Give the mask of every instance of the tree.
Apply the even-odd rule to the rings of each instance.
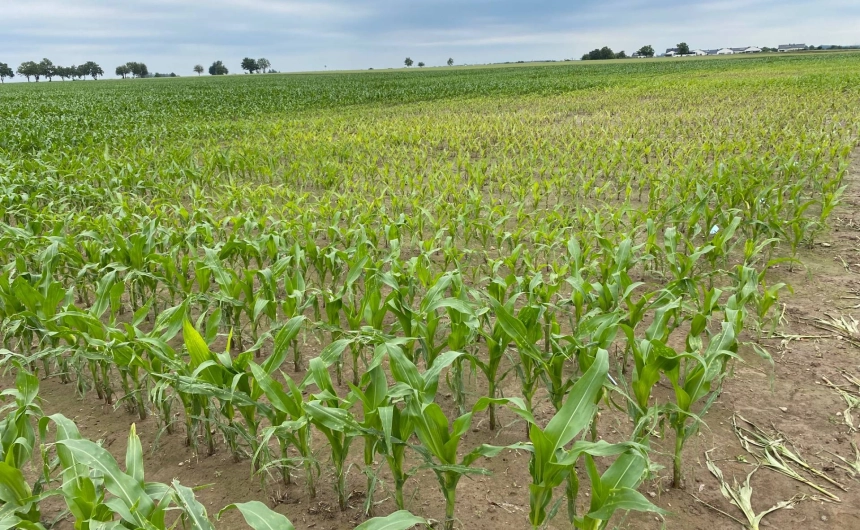
[[[407,66],[405,67],[410,67],[413,65],[413,61],[411,58],[407,57],[404,62],[404,64]]]
[[[13,70],[5,63],[0,63],[0,83],[3,83],[7,77],[12,79],[15,75]]]
[[[85,66],[86,65],[80,65],[76,67],[75,67],[74,71],[73,76],[80,80],[87,76],[88,72]]]
[[[242,69],[247,71],[252,74],[256,71],[259,70],[259,66],[255,60],[247,57],[242,60],[241,67]]]
[[[615,54],[615,59],[624,59],[628,58],[624,50],[621,51]]]
[[[41,70],[39,64],[32,61],[28,61],[21,63],[17,69],[17,73],[22,76],[26,77],[28,82],[30,81],[30,77],[34,77],[36,82],[38,82],[41,75]]]
[[[89,61],[84,64],[80,66],[81,70],[86,75],[91,76],[95,81],[100,76],[104,75],[103,69],[96,63],[92,61]]]
[[[131,70],[128,64],[124,64],[126,65],[121,65],[116,67],[116,72],[115,70],[116,75],[120,76],[124,79],[129,75],[131,74]]]
[[[214,62],[209,68],[209,75],[226,75],[229,73],[227,67],[223,63],[223,62],[219,60]]]
[[[678,44],[677,45],[678,51],[678,55],[689,55],[690,53],[690,49],[687,43],[686,42],[682,42]]]
[[[638,55],[644,57],[654,57],[655,53],[654,48],[650,45],[646,45],[639,49],[637,52]]]
[[[270,61],[264,58],[261,58],[256,61],[259,68],[260,69],[265,73],[267,72],[271,65]]]
[[[52,77],[56,76],[56,68],[50,60],[46,58],[42,58],[44,59],[38,64],[39,70],[39,74],[49,79],[49,82],[52,81]]]
[[[64,81],[68,78],[73,77],[75,66],[70,67],[58,66],[56,68],[56,75]]]
[[[603,60],[614,59],[617,57],[610,47],[606,46],[600,49],[596,49],[582,56],[582,60]]]
[[[200,75],[204,72],[204,67],[201,65],[199,64],[194,66],[193,71]]]
[[[133,62],[129,62],[125,64],[128,69],[128,73],[131,73],[133,77],[141,78],[146,77],[150,74],[147,67],[144,63]]]
[[[425,63],[423,62],[419,62],[418,65],[420,67],[424,67],[425,65]]]

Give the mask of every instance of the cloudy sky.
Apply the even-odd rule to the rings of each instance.
[[[173,72],[187,76],[198,62],[206,67],[218,58],[236,72],[243,57],[266,57],[278,71],[384,68],[401,66],[406,55],[430,65],[441,65],[451,56],[459,64],[579,57],[588,50],[606,45],[629,53],[648,43],[660,52],[682,40],[697,48],[756,45],[767,46],[798,42],[810,44],[860,44],[860,0],[689,0],[685,2],[650,0],[533,0],[527,1],[491,0],[169,0],[0,0],[0,61],[15,67],[23,61],[48,57],[56,64],[66,65],[95,60],[111,75],[116,65],[132,60],[146,63],[151,72]]]

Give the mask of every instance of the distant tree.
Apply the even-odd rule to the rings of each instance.
[[[81,69],[86,75],[92,77],[95,81],[99,77],[104,75],[103,69],[96,63],[92,61],[89,61],[80,66]]]
[[[606,46],[600,49],[596,49],[582,56],[582,60],[603,60],[614,59],[617,57],[610,47],[606,47]]]
[[[198,64],[194,66],[193,71],[200,75],[204,72],[204,68],[203,66]]]
[[[264,58],[259,58],[256,62],[259,68],[263,73],[267,73],[267,71],[270,67],[271,65],[270,61]]]
[[[0,63],[0,83],[3,83],[7,77],[9,78],[13,78],[15,74],[13,70],[5,63]]]
[[[615,54],[614,58],[617,59],[626,59],[627,57],[626,53],[623,50]]]
[[[55,66],[55,70],[56,76],[60,78],[64,81],[68,78],[73,77],[74,67]]]
[[[411,58],[407,57],[404,62],[404,64],[407,66],[405,67],[410,67],[413,65],[413,61]]]
[[[678,55],[688,55],[691,53],[688,45],[686,42],[682,42],[678,44],[677,45],[678,51]]]
[[[52,61],[46,58],[42,58],[44,59],[38,64],[40,71],[40,75],[44,76],[44,77],[49,79],[49,83],[52,79],[56,74],[56,68],[52,62]]]
[[[131,74],[131,69],[128,64],[123,65],[117,66],[115,71],[116,75],[120,76],[124,79],[129,75]]]
[[[449,66],[453,66],[454,65],[454,61],[453,58],[449,58],[447,62],[448,67]]]
[[[226,75],[229,73],[227,67],[222,63],[224,62],[220,61],[216,61],[210,66],[208,71],[210,75]]]
[[[420,67],[424,67],[425,65],[425,63],[423,62],[419,62],[418,65]]]
[[[17,69],[17,73],[27,78],[28,83],[31,77],[34,77],[36,82],[38,82],[41,75],[41,70],[39,65],[33,61],[28,61],[21,63]]]
[[[133,77],[141,78],[149,76],[148,67],[144,63],[132,62],[127,62],[126,66]]]
[[[259,69],[259,66],[255,60],[247,57],[242,60],[241,67],[242,69],[247,71],[252,74]]]
[[[85,66],[86,65],[80,65],[76,67],[75,68],[73,74],[74,77],[80,80],[90,74]]]
[[[646,45],[639,49],[637,52],[638,55],[644,57],[654,57],[655,53],[653,46],[649,45]]]

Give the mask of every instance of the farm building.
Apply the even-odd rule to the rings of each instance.
[[[780,52],[785,52],[805,50],[808,46],[804,44],[787,44],[785,45],[779,45],[778,50]]]

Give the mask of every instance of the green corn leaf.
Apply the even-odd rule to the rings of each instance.
[[[262,390],[273,407],[284,414],[288,414],[293,417],[297,417],[301,415],[301,411],[296,407],[295,403],[286,393],[280,383],[274,380],[265,370],[255,363],[250,362],[249,367],[256,382]]]
[[[386,517],[379,517],[368,520],[356,527],[355,530],[407,530],[418,524],[429,525],[428,521],[420,517],[416,516],[405,510],[400,510]]]
[[[600,508],[589,513],[587,517],[592,519],[605,521],[609,520],[616,511],[621,510],[632,510],[637,511],[652,512],[664,515],[668,513],[664,510],[656,506],[649,501],[640,493],[634,489],[626,488],[612,490]]]
[[[173,487],[177,494],[176,497],[177,504],[181,507],[188,520],[191,530],[215,530],[207,516],[205,508],[195,497],[192,489],[181,485],[175,478],[172,482]]]
[[[255,530],[294,530],[293,524],[283,515],[273,511],[264,504],[258,501],[251,501],[243,503],[235,503],[227,506],[220,510],[216,517],[219,521],[223,513],[232,509],[238,509],[249,526]]]
[[[306,318],[303,316],[297,316],[290,319],[277,333],[274,338],[274,346],[272,355],[261,365],[267,374],[271,374],[281,366],[286,359],[290,345],[297,336]]]
[[[334,364],[341,358],[346,347],[353,342],[351,339],[340,339],[335,341],[324,348],[319,357],[326,368]]]
[[[337,431],[355,431],[359,430],[359,426],[353,416],[347,410],[328,407],[324,406],[318,401],[312,401],[305,404],[305,410],[315,423],[322,425],[329,429]]]
[[[4,462],[0,461],[0,501],[11,504],[15,506],[23,506],[28,498],[31,496],[31,491],[21,471]]]
[[[592,484],[593,491],[592,500],[592,510],[599,509],[607,500],[611,493],[617,490],[627,488],[636,488],[641,481],[645,472],[647,463],[641,455],[631,452],[627,452],[618,457],[612,465],[602,475],[598,484]]]
[[[130,429],[126,457],[126,473],[139,483],[140,486],[144,486],[143,452],[140,440],[136,433],[136,426],[133,422]]]
[[[106,488],[111,493],[120,499],[129,507],[137,505],[140,513],[145,517],[152,512],[154,505],[151,499],[146,494],[142,486],[138,484],[136,480],[121,471],[112,455],[102,447],[88,440],[65,439],[56,441],[58,445],[65,447],[73,454],[75,459],[82,464],[103,474]],[[140,523],[136,520],[131,520],[130,523]]]
[[[195,330],[190,321],[186,320],[183,321],[183,336],[185,344],[190,356],[190,364],[192,369],[196,370],[202,365],[207,362],[211,364],[202,370],[200,375],[209,383],[217,385],[221,383],[215,363],[217,359],[211,352],[202,336]]]
[[[550,421],[544,430],[544,434],[551,440],[554,450],[562,448],[577,436],[580,431],[586,427],[593,417],[596,407],[595,400],[605,381],[608,373],[608,351],[600,349],[597,353],[593,364],[572,388],[564,405]]]

